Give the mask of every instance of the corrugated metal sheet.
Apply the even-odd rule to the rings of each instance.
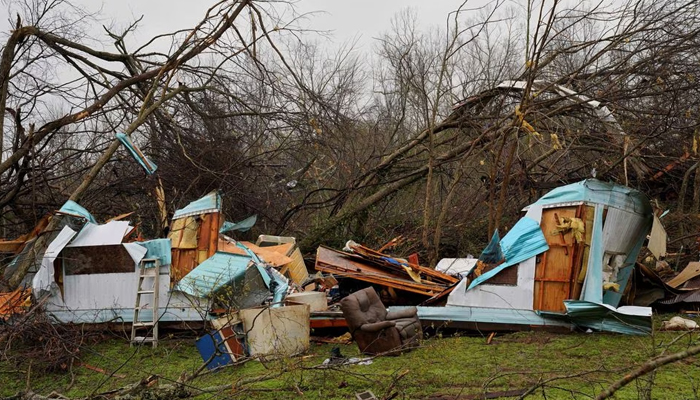
[[[531,310],[496,308],[455,306],[433,307],[417,306],[418,316],[422,321],[483,323],[495,324],[518,325],[547,326],[570,326],[570,324],[559,320],[546,318]],[[399,310],[403,307],[389,307],[389,311]]]
[[[628,254],[633,248],[640,234],[646,235],[648,231],[648,217],[618,209],[609,209],[605,217],[605,223],[603,229],[603,239],[605,252],[611,254]]]
[[[640,192],[625,186],[618,185],[613,183],[604,182],[594,179],[588,179],[583,181],[556,188],[546,194],[535,203],[546,207],[569,203],[583,202],[595,204],[602,204],[612,207],[639,214],[646,215],[651,214],[651,207],[648,198]]]
[[[538,222],[531,218],[527,217],[522,217],[500,241],[500,246],[506,260],[504,263],[478,277],[472,282],[467,290],[471,289],[494,276],[504,269],[547,251],[549,247]]]
[[[576,325],[601,331],[605,331],[626,334],[649,334],[652,330],[652,309],[649,307],[644,307],[628,306],[617,308],[604,304],[600,304],[584,301],[564,301],[567,310],[566,314],[569,320]]]
[[[66,288],[66,302],[62,300],[60,293],[52,296],[47,304],[47,312],[61,322],[86,323],[117,322],[131,322],[133,319],[137,280],[136,273],[122,274],[116,280],[114,274],[105,275],[101,274],[69,277],[70,284]],[[183,293],[168,291],[168,279],[160,279],[159,312],[158,320],[162,322],[179,321],[199,321],[208,317],[201,314],[203,305],[195,303]],[[154,320],[150,308],[145,308],[140,311],[140,316],[145,320]],[[152,295],[144,294],[144,302],[152,302]],[[167,266],[161,270],[161,278],[167,277]],[[91,299],[86,298],[90,295],[99,296]]]
[[[174,212],[173,220],[190,216],[216,212],[219,212],[221,208],[221,195],[216,191],[214,191],[201,198],[190,203],[185,207]]]
[[[700,303],[700,290],[691,292],[679,294],[670,299],[664,300],[659,301],[659,303],[669,305],[675,304],[683,302],[684,303]]]
[[[186,275],[177,285],[177,289],[181,291],[196,297],[208,297],[229,283],[244,280],[246,270],[252,261],[251,257],[237,254],[218,252],[200,264]]]
[[[51,290],[52,285],[55,285],[55,277],[54,262],[60,253],[76,234],[77,233],[68,226],[64,226],[58,235],[51,241],[43,255],[41,262],[41,266],[33,278],[32,285],[35,295],[40,296],[43,292]]]
[[[618,306],[629,282],[630,278],[635,266],[635,263],[646,239],[646,234],[650,228],[648,225],[643,231],[638,234],[635,245],[627,255],[624,261],[624,267],[619,270],[617,276],[617,281],[615,281],[621,285],[619,291],[609,290],[605,291],[603,298],[604,303],[614,306]]]
[[[220,303],[239,309],[257,306],[267,299],[270,294],[269,290],[271,278],[264,269],[260,267],[253,254],[245,255],[217,252],[199,265],[177,283],[176,289],[195,297],[204,298],[210,298],[215,295]],[[286,285],[282,282],[278,282],[277,288],[281,295],[275,297],[282,299],[286,293]]]
[[[96,224],[97,223],[94,217],[84,208],[74,201],[69,200],[60,208],[59,213],[65,214],[73,216],[81,217],[85,219],[89,222]]]

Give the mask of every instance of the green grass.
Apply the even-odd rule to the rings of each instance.
[[[246,385],[237,391],[229,389],[199,396],[203,399],[216,398],[244,398],[267,399],[303,398],[308,399],[354,399],[354,393],[370,389],[379,397],[395,391],[400,399],[409,399],[464,395],[503,390],[523,389],[547,381],[546,385],[533,394],[531,398],[566,399],[591,397],[603,388],[655,354],[682,350],[691,345],[700,343],[700,334],[688,334],[668,347],[681,333],[658,332],[653,336],[639,337],[600,333],[573,333],[521,332],[496,336],[490,344],[481,336],[457,336],[428,338],[420,348],[396,357],[379,357],[370,365],[322,369],[316,368],[328,356],[333,345],[313,345],[305,356],[270,362],[251,361],[194,379],[190,384],[200,388],[222,385],[234,385],[243,379],[273,374],[274,378]],[[80,397],[121,387],[156,374],[161,384],[174,381],[184,373],[192,374],[203,362],[194,346],[194,339],[163,340],[158,348],[131,348],[124,339],[109,339],[82,349],[82,363],[116,373],[113,377],[79,366],[74,366],[71,372],[27,376],[30,363],[37,365],[42,360],[26,360],[18,366],[0,363],[0,395],[7,396],[29,387],[37,393],[44,394],[56,391],[70,397]],[[655,374],[652,395],[654,399],[678,399],[695,398],[700,386],[700,366],[694,357],[663,367]],[[640,399],[640,390],[635,383],[617,393],[617,399]],[[358,356],[357,347],[353,344],[340,346],[344,356]]]

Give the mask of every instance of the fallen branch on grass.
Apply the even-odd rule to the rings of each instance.
[[[657,357],[646,362],[638,368],[615,382],[599,394],[596,398],[596,400],[602,400],[610,397],[620,389],[636,379],[653,371],[662,366],[676,362],[700,353],[700,344],[689,348],[684,351],[664,356]]]

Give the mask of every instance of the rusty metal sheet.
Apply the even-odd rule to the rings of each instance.
[[[31,303],[31,289],[21,289],[21,288],[12,292],[4,293],[0,293],[0,319],[5,320],[14,315],[25,313],[28,309]]]

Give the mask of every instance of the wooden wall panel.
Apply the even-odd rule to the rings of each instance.
[[[172,250],[171,284],[176,283],[202,262],[213,255],[217,251],[220,225],[220,213],[210,213],[194,217],[192,221],[197,221],[196,246],[193,248],[177,248],[174,243]],[[175,226],[179,220],[175,220],[172,225]],[[171,236],[171,239],[176,236]]]
[[[576,257],[576,246],[571,231],[564,234],[552,234],[556,230],[557,216],[559,221],[566,217],[577,217],[578,206],[547,209],[543,210],[542,219],[540,224],[550,249],[541,255],[536,268],[534,291],[534,302],[533,306],[535,310],[541,310],[559,312],[565,312],[563,301],[572,298],[572,282],[575,278],[574,273]]]

